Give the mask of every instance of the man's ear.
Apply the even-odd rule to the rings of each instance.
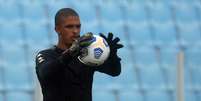
[[[60,28],[57,26],[55,26],[55,30],[60,37]]]

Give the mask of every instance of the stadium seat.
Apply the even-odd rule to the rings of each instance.
[[[95,73],[94,80],[96,88],[98,84],[98,86],[103,86],[103,84],[105,88],[120,89],[125,87],[127,88],[132,86],[133,87],[137,83],[135,73],[135,71],[133,67],[132,60],[129,58],[130,56],[128,51],[130,50],[123,48],[124,49],[120,50],[118,55],[120,56],[122,60],[121,59],[122,66],[121,64],[122,70],[122,71],[120,75],[116,78],[111,78],[111,77],[104,74],[99,73]],[[128,86],[125,86],[126,85]]]
[[[98,72],[95,72],[93,79],[94,83],[94,88],[96,88],[100,86],[101,87],[103,88],[101,89],[107,89],[110,85],[112,83],[111,78],[112,80],[112,77],[106,74]]]
[[[131,3],[133,4],[127,7],[126,8],[126,18],[128,22],[136,23],[140,23],[146,21],[147,21],[147,17],[145,9],[145,4],[143,3]]]
[[[177,61],[177,57],[179,50],[177,48],[173,47],[163,47],[162,49],[161,47],[160,56],[160,66],[163,70],[163,75],[165,78],[165,84],[167,88],[173,88],[175,87],[176,79]]]
[[[192,81],[195,81],[193,77],[195,75],[196,75],[196,73],[194,74],[193,75],[195,68],[193,66],[189,66],[185,65],[184,70],[184,78],[185,88],[187,89],[191,88],[190,89],[195,87],[191,87],[194,86],[196,87],[196,86],[195,82]],[[197,70],[198,70],[200,69],[195,69]]]
[[[5,85],[7,90],[16,90],[29,91],[33,90],[33,81],[32,74],[33,76],[31,69],[26,67],[16,67],[19,65],[12,65],[14,66],[5,68]]]
[[[134,50],[133,54],[134,54],[136,64],[139,66],[144,67],[146,67],[150,65],[156,65],[158,64],[157,57],[157,53],[155,49],[153,48],[155,47],[149,46],[143,45],[145,46],[140,46]]]
[[[195,95],[198,95],[196,93],[190,90],[185,90],[185,94],[184,92],[185,96],[185,101],[199,101],[199,98]]]
[[[82,26],[81,29],[81,33],[80,34],[82,35],[87,32],[91,32],[95,34],[99,34],[101,31],[100,24],[97,20],[93,20],[95,21],[85,22],[86,21],[81,22]]]
[[[25,20],[38,21],[42,20],[47,19],[47,12],[45,10],[45,6],[38,2],[32,2],[28,3],[25,3],[20,6],[22,6],[23,16],[24,21]]]
[[[121,59],[122,67],[127,66],[129,64],[135,63],[133,61],[135,60],[132,60],[132,55],[131,57],[132,51],[128,49],[130,48],[127,48],[125,44],[124,45],[125,47],[119,50],[117,54],[118,54],[118,55]]]
[[[166,67],[161,66],[163,67],[161,67],[162,73],[162,75],[164,79],[165,85],[164,83],[164,88],[168,90],[170,90],[175,89],[176,85],[175,86],[176,82],[176,73],[177,75],[176,67],[171,65],[166,65]]]
[[[4,98],[2,93],[0,91],[0,101],[4,101],[4,99],[2,98]]]
[[[115,95],[110,91],[93,91],[92,97],[93,101],[117,101],[115,99]]]
[[[171,46],[167,47],[169,46],[165,46],[161,48],[160,51],[160,59],[161,65],[165,66],[166,68],[166,64],[168,66],[174,66],[171,68],[175,68],[177,64],[177,56],[179,52],[179,49],[177,47]]]
[[[181,24],[180,23],[179,28],[180,34],[179,32],[181,40],[184,42],[184,45],[188,46],[186,47],[198,44],[201,44],[201,32],[199,22],[193,22],[195,23]]]
[[[129,25],[128,27],[129,33],[129,37],[131,41],[131,43],[133,43],[135,45],[140,45],[138,46],[143,45],[152,45],[152,36],[150,30],[150,29],[147,23],[146,23],[140,22],[142,23],[136,23],[138,24],[133,23],[127,24]]]
[[[106,4],[100,6],[100,16],[102,20],[104,20],[114,22],[123,20],[123,12],[120,6],[119,6],[114,3],[106,3],[108,4],[104,3]]]
[[[147,95],[145,99],[147,100],[145,101],[172,101],[174,100],[171,100],[175,98],[171,98],[171,96],[164,90],[149,90],[151,91],[147,91],[146,94]]]
[[[136,78],[137,78],[135,68],[134,70],[134,66],[133,68],[131,64],[129,65],[127,66],[129,67],[122,67],[121,73],[118,77],[114,78],[111,79],[111,83],[110,83],[112,87],[113,85],[114,89],[126,89],[133,88],[137,87],[138,82]]]
[[[189,65],[189,67],[185,69],[185,79],[186,83],[185,81],[186,86],[192,87],[197,88],[195,87],[200,87],[201,83],[200,78],[199,78],[201,74],[199,73],[201,73],[201,69],[198,67],[192,67],[194,66],[190,67]]]
[[[4,91],[4,80],[3,82],[4,78],[4,72],[3,67],[0,66],[0,93],[3,89]],[[0,98],[1,98],[1,97],[0,96]],[[0,99],[0,101],[1,101],[1,100]]]
[[[177,4],[179,3],[175,3],[171,6],[173,6],[175,11],[174,10],[176,17],[176,18],[179,24],[180,23],[184,23],[195,22],[199,19],[198,18],[195,11],[194,7],[188,3],[181,3]]]
[[[19,22],[15,21],[13,21],[9,23],[3,23],[0,28],[0,38],[3,43],[11,43],[11,39],[12,41],[12,43],[19,43],[19,44],[23,42],[22,32],[22,28]]]
[[[39,43],[37,42],[42,43],[47,43],[49,39],[50,36],[49,35],[47,28],[48,28],[47,23],[41,22],[27,21],[25,24],[25,32],[27,39],[28,42]]]
[[[128,37],[127,34],[128,36],[128,32],[126,35],[125,30],[125,24],[124,26],[123,22],[119,21],[116,22],[102,21],[102,25],[103,29],[102,28],[101,32],[107,34],[108,32],[112,32],[114,35],[115,36],[120,38],[122,42],[123,41],[126,41],[126,37]]]
[[[9,44],[7,43],[3,45],[2,46],[2,58],[4,59],[5,63],[10,64],[24,64],[25,62],[25,57],[26,59],[25,52],[25,51],[22,45],[21,45],[14,43],[11,44],[10,42]]]
[[[88,2],[78,2],[74,4],[74,7],[75,9],[78,13],[80,17],[81,22],[88,22],[86,23],[93,22],[95,20],[96,20],[97,17],[96,12],[97,11],[95,6],[91,4]]]
[[[118,101],[144,101],[143,98],[144,97],[142,93],[137,90],[121,90],[119,93],[120,100]]]
[[[54,0],[41,0],[43,1],[39,0],[32,0],[32,2],[36,2],[42,4],[53,3],[57,2]],[[63,0],[58,0],[61,1]],[[71,0],[69,0],[69,1],[70,1]]]
[[[163,73],[161,68],[160,67],[152,66],[145,66],[147,67],[143,67],[139,68],[140,79],[142,83],[143,88],[152,89],[157,89],[164,88],[165,86],[165,81]]]
[[[32,93],[21,91],[9,91],[6,95],[6,97],[7,101],[33,101],[33,95],[30,94]]]
[[[195,9],[196,14],[197,12],[197,16],[200,16],[200,13],[199,13],[201,10],[201,4],[199,2],[201,1],[198,0],[194,2],[192,2],[192,5]],[[190,1],[191,1],[192,0],[190,0]]]
[[[185,56],[186,64],[187,66],[191,66],[195,67],[196,65],[197,69],[200,65],[201,67],[200,59],[201,61],[201,59],[200,55],[201,57],[200,46],[190,46],[192,47],[189,46],[185,51]]]
[[[19,5],[15,3],[1,3],[0,6],[0,13],[1,11],[0,15],[0,19],[3,19],[7,21],[14,21],[18,19],[19,21],[20,17],[20,14]]]
[[[182,0],[183,2],[188,4],[189,3],[190,4],[194,2],[197,2],[198,4],[199,0]]]
[[[171,15],[171,11],[169,7],[163,2],[150,2],[148,6],[149,8],[149,12],[151,15],[151,21],[153,21],[153,23],[162,23],[160,24],[166,23],[172,20]]]
[[[159,45],[159,47],[168,46],[177,46],[178,44],[176,36],[176,31],[173,25],[172,21],[168,21],[170,22],[161,23],[157,23],[153,24],[154,32],[154,44]]]
[[[54,20],[56,14],[59,9],[69,7],[73,8],[72,4],[69,4],[62,1],[59,1],[55,2],[46,2],[47,4],[47,11],[48,17],[50,20]]]

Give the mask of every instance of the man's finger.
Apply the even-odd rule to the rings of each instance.
[[[106,40],[107,40],[106,36],[102,33],[100,33],[98,34],[102,37]]]
[[[93,42],[87,41],[83,42],[81,42],[80,45],[80,47],[87,47],[88,46]]]
[[[112,40],[113,39],[113,35],[110,31],[108,34],[108,40]]]
[[[113,41],[113,43],[118,43],[120,40],[117,36]]]
[[[80,37],[80,41],[79,39],[80,42],[90,40],[93,38],[93,34],[90,32],[87,33]]]
[[[125,47],[121,44],[116,44],[115,48],[118,49]]]

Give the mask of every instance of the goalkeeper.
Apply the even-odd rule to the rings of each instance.
[[[79,61],[78,56],[84,54],[81,48],[90,46],[93,33],[87,33],[82,36],[79,35],[81,26],[79,16],[73,9],[69,8],[63,8],[58,11],[55,17],[55,30],[58,35],[58,41],[57,45],[45,50],[39,52],[36,57],[36,73],[42,89],[43,101],[92,101],[92,89],[93,75],[95,71],[98,71],[113,76],[117,76],[120,74],[121,70],[120,58],[117,55],[117,50],[124,46],[120,44],[117,44],[121,40],[117,37],[113,39],[113,34],[109,33],[107,37],[102,34],[100,34],[108,43],[110,47],[110,52],[111,52],[109,57],[105,63],[97,67],[90,67],[83,64]]]

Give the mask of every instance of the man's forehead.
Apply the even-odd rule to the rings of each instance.
[[[66,16],[68,17],[63,17],[63,20],[70,22],[80,22],[80,20],[78,16]]]
[[[79,19],[79,16],[75,16],[72,15],[68,16],[63,16],[67,19]]]

